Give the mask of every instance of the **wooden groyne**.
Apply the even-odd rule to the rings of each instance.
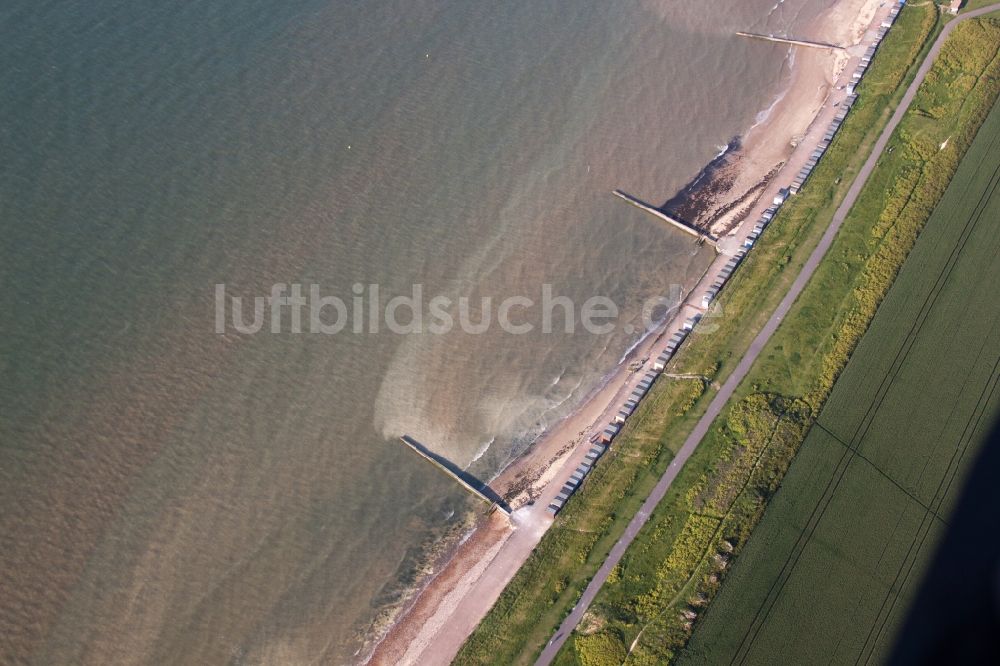
[[[507,515],[511,515],[511,509],[502,498],[486,484],[482,482],[472,475],[459,468],[453,463],[444,457],[434,453],[409,435],[403,435],[400,440],[417,454],[456,481],[467,491],[479,499],[495,507]]]
[[[844,50],[844,47],[838,45],[815,41],[755,33],[741,31],[737,31],[736,34],[744,37],[805,47],[823,49]]]
[[[614,195],[667,223],[715,247],[717,242],[716,238],[686,223],[667,214],[660,209],[653,206],[619,189],[615,189]]]

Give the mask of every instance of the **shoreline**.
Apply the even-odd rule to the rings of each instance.
[[[793,52],[787,86],[733,148],[714,158],[668,205],[688,195],[701,200],[689,202],[702,211],[691,222],[720,238],[719,253],[670,316],[649,332],[575,409],[538,438],[489,483],[515,510],[510,520],[497,512],[480,520],[450,551],[451,555],[406,604],[364,663],[381,664],[442,664],[450,662],[467,637],[490,608],[554,520],[544,509],[560,486],[554,482],[583,460],[589,435],[604,428],[643,373],[631,369],[636,360],[656,357],[652,350],[690,315],[702,312],[699,297],[721,267],[741,245],[739,239],[774,195],[776,175],[795,171],[811,149],[804,138],[819,125],[825,110],[832,112],[831,97],[850,60],[858,56],[856,44],[865,36],[881,4],[880,0],[842,0],[818,17],[808,29],[810,36],[852,46],[847,52],[804,49]]]

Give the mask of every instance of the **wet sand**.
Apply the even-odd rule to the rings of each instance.
[[[377,647],[369,662],[377,664],[446,664],[451,660],[553,521],[544,508],[559,491],[561,482],[585,457],[589,435],[604,428],[645,371],[632,372],[631,363],[654,357],[664,342],[690,316],[701,311],[700,298],[781,186],[805,163],[846,93],[838,89],[844,82],[848,64],[855,64],[866,46],[858,44],[869,37],[892,5],[875,0],[843,0],[818,19],[805,37],[848,46],[844,52],[797,48],[786,92],[761,122],[751,129],[703,187],[712,193],[696,222],[720,238],[719,255],[673,317],[643,341],[582,406],[536,442],[523,456],[508,467],[491,485],[507,498],[515,511],[510,520],[498,512],[484,520],[425,587]],[[761,48],[783,48],[773,44]]]

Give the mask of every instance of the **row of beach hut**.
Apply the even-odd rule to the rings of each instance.
[[[821,141],[812,152],[809,159],[788,188],[782,189],[762,215],[745,240],[741,249],[735,253],[720,271],[712,286],[705,292],[701,306],[707,309],[722,290],[760,236],[776,215],[789,196],[798,192],[809,177],[842,125],[857,98],[855,88],[863,76],[881,42],[895,21],[905,0],[899,0],[879,29],[877,40],[865,53],[848,89],[849,93]],[[557,514],[579,487],[600,457],[604,455],[627,421],[631,417],[674,355],[700,320],[701,314],[696,314],[685,321],[680,330],[676,331],[617,413],[603,431],[592,436],[589,442],[591,446],[584,460],[568,478],[557,495],[547,508],[553,515]]]
[[[898,0],[897,4],[893,7],[887,17],[881,24],[874,42],[864,53],[847,87],[848,94],[820,142],[812,152],[809,159],[799,172],[787,190],[791,194],[797,194],[801,188],[808,179],[816,166],[832,142],[857,99],[856,89],[871,63],[879,47],[898,17],[905,0]]]
[[[575,492],[593,467],[597,459],[601,457],[607,449],[606,445],[598,442],[594,442],[584,461],[578,467],[565,482],[560,491],[548,506],[548,511],[553,514],[558,513],[563,507],[568,500]]]
[[[707,309],[711,303],[722,290],[745,256],[747,248],[753,245],[752,243],[739,250],[734,254],[720,271],[712,285],[705,293],[702,300],[702,307]],[[752,237],[755,239],[759,231],[748,236],[748,240]]]
[[[555,498],[547,507],[550,513],[557,515],[591,470],[596,462],[607,450],[627,421],[633,414],[685,340],[701,318],[701,314],[696,314],[684,321],[681,329],[673,334],[658,357],[654,361],[628,397],[624,401],[619,410],[608,425],[599,433],[592,436],[590,440],[591,447],[584,460],[567,480]]]
[[[764,211],[752,230],[744,240],[743,247],[736,252],[722,268],[713,284],[704,294],[701,305],[704,309],[708,309],[713,301],[722,290],[744,259],[747,253],[754,245],[764,230],[770,223],[787,199],[789,192],[787,188],[781,190],[774,198],[771,205]]]
[[[618,412],[604,429],[590,438],[590,448],[584,460],[569,477],[547,509],[553,515],[559,512],[590,472],[598,459],[604,455],[627,421],[633,414],[664,370],[671,357],[676,353],[698,321],[700,314],[685,320],[682,329],[673,334],[662,352],[622,404]]]
[[[861,80],[864,76],[874,57],[876,52],[887,34],[897,19],[902,8],[906,0],[898,0],[897,4],[891,9],[887,17],[881,24],[878,30],[875,42],[863,54],[857,67],[852,74],[852,78],[847,88],[849,94],[853,94]]]
[[[823,138],[810,155],[809,159],[799,172],[788,188],[788,194],[797,194],[808,179],[830,145],[857,99],[857,94],[851,92],[845,99],[837,113],[831,122]]]

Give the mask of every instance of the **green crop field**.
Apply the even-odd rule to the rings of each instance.
[[[995,297],[1000,284],[1000,190],[1000,109],[997,105],[986,120],[871,325],[841,376],[761,521],[696,630],[680,660],[689,663],[747,662],[752,663],[836,663],[885,660],[937,544],[964,479],[1000,408],[1000,301]]]

